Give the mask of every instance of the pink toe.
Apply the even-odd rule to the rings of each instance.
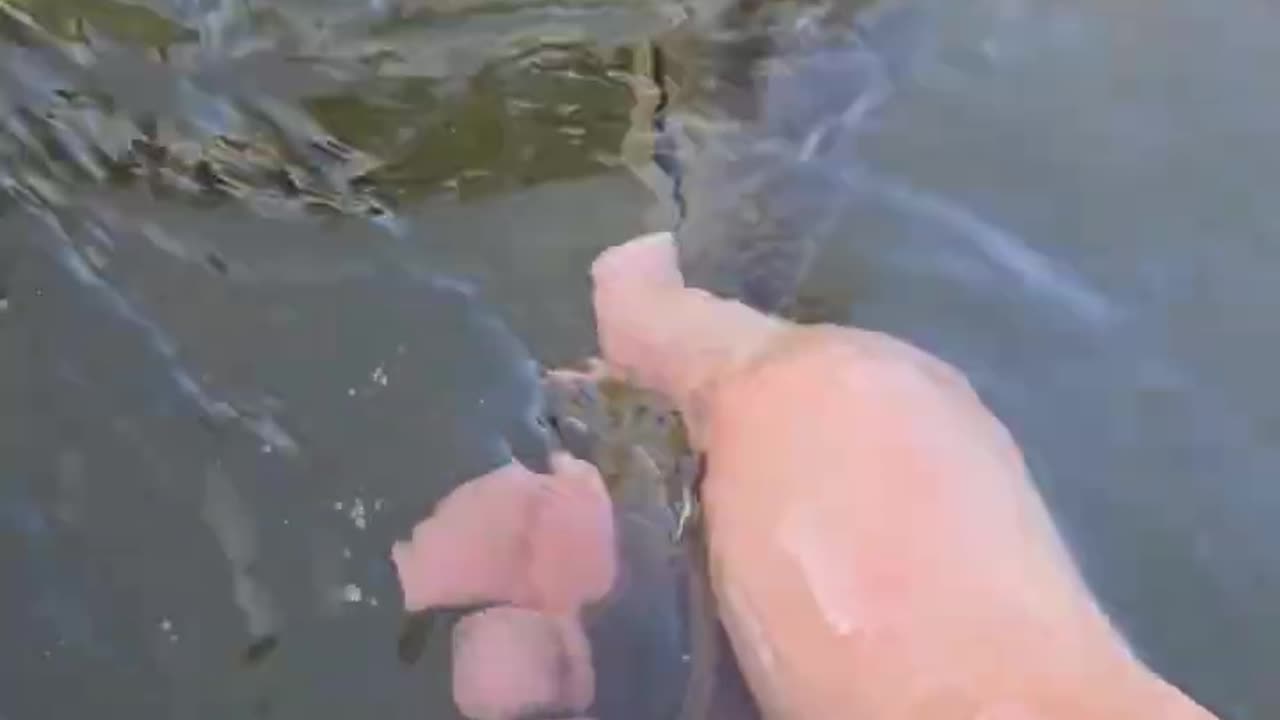
[[[551,612],[572,613],[584,605],[602,600],[612,590],[618,571],[614,520],[610,500],[602,479],[594,467],[562,452],[552,457],[554,475],[545,487],[532,528],[529,576],[530,586],[535,596],[531,605]]]
[[[579,713],[585,711],[594,700],[594,677],[588,643],[581,625],[573,618],[551,616],[525,609],[502,607],[470,615],[459,622],[454,631],[453,650],[454,673],[453,688],[455,702],[463,713],[474,720],[511,720],[535,712]]]
[[[526,545],[530,527],[532,503],[543,481],[539,475],[513,463],[461,485],[441,501],[433,513],[415,527],[410,541],[395,543],[392,553],[404,594],[405,609],[415,611],[437,607],[509,601],[517,592],[525,571]]]
[[[678,254],[673,236],[666,231],[638,237],[618,246],[610,248],[602,253],[592,265],[591,274],[597,286],[606,288],[618,285],[639,285],[655,287],[676,288],[683,287],[684,281],[678,266]]]
[[[594,467],[563,455],[554,459],[554,475],[541,475],[514,463],[461,485],[440,502],[433,514],[416,526],[410,541],[396,543],[391,553],[403,589],[405,608],[411,611],[489,603],[508,603],[567,614],[604,597],[612,587],[617,571],[612,511],[607,491]]]

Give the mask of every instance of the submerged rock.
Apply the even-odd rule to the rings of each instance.
[[[544,374],[545,418],[557,441],[598,468],[614,503],[619,526],[625,528],[629,519],[646,518],[647,537],[629,542],[626,531],[620,532],[620,557],[624,567],[657,544],[666,546],[669,572],[631,572],[633,582],[620,584],[612,601],[626,604],[626,594],[673,595],[676,616],[666,620],[679,631],[684,668],[683,693],[667,716],[681,720],[748,720],[758,716],[718,620],[707,571],[705,539],[699,522],[698,495],[704,460],[690,442],[683,419],[673,404],[661,394],[641,388],[610,372],[600,360],[590,360],[584,370],[556,369]],[[607,610],[597,622],[612,622]]]

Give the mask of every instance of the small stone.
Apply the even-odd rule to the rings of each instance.
[[[356,498],[353,502],[349,511],[349,516],[354,524],[358,529],[363,530],[367,528],[367,517],[365,507],[362,499]]]
[[[349,583],[342,589],[342,596],[344,601],[350,603],[358,603],[361,601],[363,594],[361,588],[353,583]]]

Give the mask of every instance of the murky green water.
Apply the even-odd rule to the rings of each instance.
[[[1098,592],[1150,662],[1227,718],[1273,718],[1280,712],[1280,588],[1276,446],[1280,396],[1270,376],[1280,357],[1274,329],[1280,217],[1271,198],[1280,176],[1280,102],[1264,69],[1280,62],[1275,10],[1262,0],[1137,5],[1019,0],[910,4],[866,17],[860,43],[812,54],[802,32],[751,52],[702,55],[700,30],[668,34],[681,8],[629,0],[566,2],[377,2],[217,0],[7,0],[0,8],[0,478],[0,717],[451,717],[445,642],[429,641],[417,665],[399,661],[400,598],[385,552],[452,483],[541,444],[533,427],[534,362],[557,364],[592,350],[585,266],[600,248],[673,220],[669,183],[633,132],[635,48],[659,37],[686,89],[671,118],[678,131],[714,118],[735,122],[722,163],[707,155],[683,169],[693,229],[729,261],[771,240],[760,228],[806,239],[808,275],[793,311],[894,330],[963,366],[1025,445],[1046,494]],[[672,645],[640,601],[614,643],[649,637],[646,671],[603,682],[603,693],[645,720],[681,673],[665,662]],[[740,71],[755,56],[797,61],[760,84]]]

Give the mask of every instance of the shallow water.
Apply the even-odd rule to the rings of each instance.
[[[626,74],[634,48],[680,16],[674,7],[620,2],[293,2],[8,0],[0,3],[0,182],[0,579],[0,718],[117,714],[139,717],[451,717],[444,642],[429,639],[416,666],[396,657],[401,609],[386,550],[451,485],[516,453],[536,455],[534,362],[558,364],[592,349],[585,266],[600,248],[671,221],[663,174],[624,151],[634,97]],[[766,210],[813,235],[800,309],[905,335],[963,367],[1024,444],[1044,491],[1096,589],[1145,658],[1226,718],[1272,718],[1280,712],[1272,669],[1280,666],[1280,571],[1275,563],[1280,392],[1269,382],[1280,348],[1271,336],[1280,217],[1267,196],[1280,177],[1280,101],[1263,69],[1280,62],[1275,10],[1262,0],[1137,5],[984,0],[968,3],[917,2],[867,17],[866,45],[835,58],[855,74],[843,95],[821,62],[754,90],[755,116],[727,103],[747,128],[735,143],[785,138],[783,158],[804,150],[816,122],[866,100],[857,117],[827,134],[799,176],[816,194],[771,193]],[[651,677],[616,695],[676,683],[658,663]],[[692,170],[690,202],[716,187]],[[686,125],[709,110],[690,105]]]

